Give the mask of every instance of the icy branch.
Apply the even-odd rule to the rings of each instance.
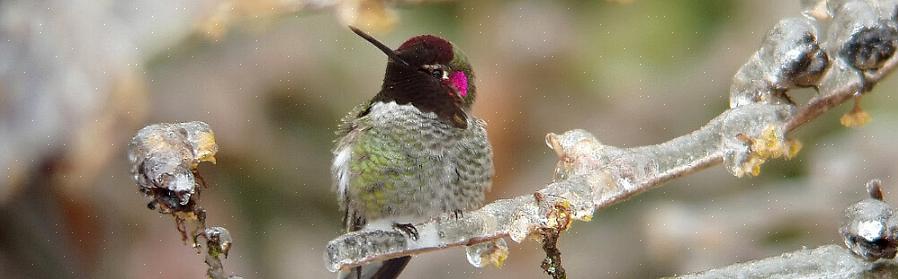
[[[601,144],[591,133],[581,130],[547,135],[546,142],[560,158],[555,170],[555,181],[536,193],[493,202],[460,218],[445,216],[417,225],[419,238],[414,240],[397,231],[366,230],[348,233],[329,242],[326,249],[326,265],[333,271],[374,261],[459,246],[466,246],[509,237],[519,243],[529,236],[538,236],[541,229],[566,229],[571,218],[588,222],[595,210],[604,208],[661,185],[670,180],[721,163],[735,176],[758,175],[762,164],[768,159],[794,156],[802,146],[797,140],[787,139],[787,134],[832,108],[852,98],[859,98],[892,70],[898,61],[893,55],[898,44],[896,25],[896,1],[807,1],[806,16],[784,19],[769,31],[760,48],[735,75],[730,96],[731,107],[698,130],[661,144],[632,148],[620,148]],[[794,104],[787,94],[788,90],[800,87],[816,87],[819,93],[804,105]],[[863,124],[866,114],[859,107],[842,118],[846,125]],[[818,43],[820,37],[828,38]]]
[[[735,264],[730,266],[682,276],[676,278],[687,279],[718,278],[854,278],[895,278],[898,274],[898,265],[894,261],[884,260],[876,262],[868,262],[852,254],[848,249],[835,245],[827,245],[812,249],[802,249],[774,257],[742,263]]]
[[[725,267],[682,276],[677,278],[848,278],[898,278],[898,264],[893,260],[898,242],[894,233],[898,231],[898,219],[894,218],[894,209],[882,199],[881,180],[875,179],[867,183],[868,197],[848,207],[845,211],[845,218],[839,231],[848,249],[833,245],[824,246],[814,249],[804,249],[774,257],[743,263],[736,264]]]

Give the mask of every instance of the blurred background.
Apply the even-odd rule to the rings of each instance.
[[[149,210],[128,172],[126,143],[139,128],[155,122],[206,121],[214,129],[220,148],[217,165],[199,166],[208,185],[200,203],[208,210],[208,224],[228,227],[235,239],[225,270],[249,278],[331,278],[323,263],[323,246],[343,231],[329,175],[333,132],[340,117],[378,92],[386,61],[386,56],[347,30],[348,22],[370,27],[374,35],[392,47],[414,35],[430,33],[446,37],[465,50],[476,72],[479,98],[473,113],[489,122],[488,132],[495,151],[496,176],[488,200],[530,193],[550,181],[556,158],[544,143],[545,133],[587,128],[606,144],[627,147],[659,143],[695,130],[726,108],[731,77],[756,49],[766,31],[781,18],[800,15],[799,1],[650,1],[646,0],[588,1],[418,1],[387,7],[368,0],[214,0],[192,1],[1,0],[0,5],[0,273],[6,278],[202,278],[206,269],[202,258],[181,241],[171,218]],[[760,177],[737,179],[718,166],[680,179],[599,213],[588,223],[577,222],[560,240],[565,266],[572,278],[644,278],[693,272],[808,247],[841,242],[836,231],[844,208],[864,196],[863,184],[873,177],[883,178],[888,200],[898,200],[898,138],[897,79],[891,76],[863,101],[874,120],[854,130],[840,126],[837,118],[851,106],[840,107],[798,131],[805,147],[795,160],[765,163]],[[415,256],[403,278],[543,278],[539,265],[543,255],[536,242],[510,243],[511,254],[504,267],[476,269],[467,263],[462,248]],[[814,91],[804,90],[791,95],[805,101]]]

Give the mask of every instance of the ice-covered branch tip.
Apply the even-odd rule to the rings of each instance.
[[[151,125],[143,128],[130,141],[128,157],[131,165],[131,174],[140,191],[153,199],[148,206],[152,209],[158,206],[162,212],[168,212],[191,211],[191,202],[196,203],[191,197],[198,194],[200,190],[196,187],[201,179],[196,172],[198,165],[203,162],[216,163],[214,156],[218,151],[213,132],[206,123],[196,121],[192,122],[171,124],[165,123]]]
[[[536,193],[546,198],[540,201],[529,195],[495,201],[458,219],[446,216],[417,225],[420,238],[415,241],[396,231],[365,230],[345,234],[329,242],[326,249],[326,265],[332,271],[373,261],[459,246],[464,246],[496,240],[507,236],[519,242],[540,229],[558,227],[557,213],[560,208],[575,219],[588,221],[595,209],[601,209],[658,186],[669,180],[723,162],[727,170],[737,176],[758,175],[762,164],[768,159],[794,156],[801,147],[799,141],[786,138],[788,133],[833,107],[870,90],[881,79],[891,72],[898,60],[893,54],[898,43],[898,1],[847,0],[843,1],[807,1],[806,17],[784,19],[768,32],[760,48],[735,75],[730,94],[730,108],[696,131],[661,144],[632,148],[619,148],[602,144],[591,134],[582,130],[573,130],[560,135],[548,134],[547,143],[558,155],[559,161],[555,170],[555,181]],[[804,105],[795,104],[787,94],[789,90],[798,87],[814,87],[819,93]],[[827,40],[819,43],[819,29],[825,32]]]
[[[166,123],[150,125],[141,129],[132,139],[129,145],[128,155],[131,166],[131,173],[139,191],[151,200],[147,205],[151,209],[158,209],[159,213],[172,216],[184,242],[192,239],[192,246],[199,249],[205,244],[205,261],[207,265],[207,276],[214,279],[239,277],[226,277],[221,260],[221,254],[226,257],[232,243],[229,232],[223,227],[207,227],[205,221],[206,211],[199,206],[198,199],[205,183],[197,170],[198,165],[203,162],[215,163],[214,157],[218,150],[212,130],[206,123],[195,121],[191,122],[170,124]]]
[[[898,249],[898,217],[894,213],[894,208],[882,199],[881,182],[878,178],[867,183],[866,187],[870,196],[850,206],[844,211],[845,217],[839,232],[849,250],[867,261],[875,261],[881,259],[893,259],[896,255],[896,249]]]
[[[242,279],[242,277],[234,275],[232,276],[228,276],[224,274],[224,268],[221,260],[221,256],[227,257],[232,244],[232,239],[228,230],[222,227],[210,227],[205,229],[199,234],[195,236],[194,243],[197,243],[196,237],[205,239],[205,244],[206,248],[205,255],[205,262],[207,265],[207,277],[214,279]]]

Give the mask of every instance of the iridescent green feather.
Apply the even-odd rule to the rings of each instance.
[[[419,160],[402,144],[413,140],[403,131],[394,131],[379,129],[369,129],[357,136],[352,146],[352,158],[350,165],[351,176],[347,191],[350,196],[359,198],[356,205],[364,210],[366,218],[377,218],[389,212],[396,211],[392,207],[399,205],[395,199],[401,195],[408,195],[412,185],[421,183],[416,174],[417,169],[421,168],[414,163]],[[361,126],[367,126],[368,119],[361,119]]]

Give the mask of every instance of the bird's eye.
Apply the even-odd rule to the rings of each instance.
[[[431,75],[435,78],[438,79],[442,79],[444,76],[444,71],[441,69],[435,69],[431,71]]]

